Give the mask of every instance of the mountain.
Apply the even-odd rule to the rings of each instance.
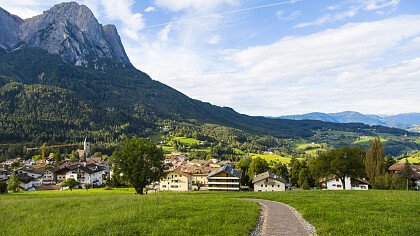
[[[23,20],[2,10],[0,21],[2,51],[0,51],[0,143],[23,142],[72,142],[88,135],[98,141],[113,142],[124,137],[146,135],[169,121],[174,122],[210,123],[239,129],[253,134],[287,138],[312,137],[317,131],[332,130],[354,132],[361,135],[374,135],[381,133],[404,135],[407,131],[380,126],[370,126],[362,124],[341,124],[318,121],[273,119],[243,115],[230,108],[216,106],[190,98],[176,90],[150,78],[147,74],[134,68],[126,55],[115,26],[101,26],[88,8],[76,3],[61,3],[40,15],[29,19]],[[11,34],[7,36],[2,33]]]
[[[95,61],[100,58],[112,58],[126,65],[131,65],[130,61],[127,56],[115,26],[111,25],[102,26],[97,20],[88,7],[74,2],[55,5],[54,7],[40,15],[24,20],[16,16],[11,14],[0,8],[0,47],[8,51],[13,51],[21,48],[28,47],[41,48],[51,54],[56,54],[61,56],[64,61],[77,65],[82,65],[95,64]]]
[[[369,125],[379,125],[400,128],[404,129],[408,129],[420,123],[420,113],[410,113],[394,115],[385,116],[373,115],[367,115],[352,111],[344,111],[346,112],[330,113],[318,113],[318,112],[299,115],[290,115],[278,117],[272,117],[275,119],[282,119],[305,120],[318,120],[327,122],[344,123],[361,123]]]

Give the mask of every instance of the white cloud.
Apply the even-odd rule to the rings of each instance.
[[[207,42],[207,43],[212,45],[216,45],[220,43],[221,39],[219,35],[215,35],[210,38],[209,39]]]
[[[277,18],[280,20],[293,20],[297,18],[301,13],[301,11],[294,11],[290,13],[288,13],[282,10],[278,10],[276,13]]]
[[[399,50],[401,43],[407,41],[415,43],[420,35],[420,16],[401,16],[375,22],[351,23],[335,29],[331,29],[304,36],[293,36],[285,37],[272,44],[248,48],[243,50],[233,49],[220,50],[217,55],[209,54],[183,46],[174,46],[174,44],[154,43],[143,46],[150,50],[135,51],[131,53],[141,55],[135,64],[155,78],[181,91],[194,98],[220,105],[233,107],[240,112],[255,115],[275,115],[301,113],[312,111],[321,111],[330,112],[346,110],[356,110],[369,113],[393,113],[417,110],[420,99],[420,82],[419,77],[420,59],[418,55],[406,60],[400,60],[391,66],[385,63],[384,56],[398,60],[396,56],[401,57]]]
[[[312,21],[300,23],[295,26],[295,28],[302,28],[312,26],[318,26],[323,25],[326,23],[334,22],[342,20],[351,18],[357,15],[361,11],[369,11],[376,10],[377,15],[381,15],[385,14],[385,11],[380,11],[379,9],[391,8],[391,11],[395,10],[399,4],[400,0],[358,0],[354,1],[345,1],[340,4],[328,6],[325,10],[334,11],[338,11],[333,13],[329,13],[325,14],[318,18]],[[338,10],[345,8],[344,10],[339,11]]]
[[[147,7],[144,11],[150,13],[150,12],[154,12],[156,9],[154,8],[156,7],[151,6]]]
[[[220,6],[226,4],[231,5],[235,5],[237,4],[237,0],[210,0],[212,1],[206,0],[175,0],[177,1],[171,0],[156,0],[155,2],[157,6],[159,6],[174,12],[179,11],[188,10],[201,11],[199,12],[207,11],[211,11]]]
[[[106,16],[109,20],[117,20],[121,22],[123,26],[122,31],[124,35],[132,40],[138,41],[140,38],[138,32],[144,27],[144,23],[143,18],[141,13],[132,11],[132,8],[134,4],[134,0],[103,0],[102,2]]]

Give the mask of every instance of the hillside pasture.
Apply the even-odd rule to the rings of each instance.
[[[259,157],[265,160],[269,163],[272,161],[275,162],[280,162],[284,164],[286,164],[290,163],[291,159],[292,158],[284,157],[279,155],[273,154],[256,154],[250,153],[252,154],[248,154],[252,157],[250,158],[255,158]]]

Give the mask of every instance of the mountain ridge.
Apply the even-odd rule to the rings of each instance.
[[[282,119],[305,120],[317,120],[329,122],[342,123],[361,123],[369,125],[380,125],[405,129],[409,129],[416,125],[420,124],[420,113],[413,112],[411,113],[404,113],[393,115],[368,115],[353,111],[342,111],[344,112],[329,113],[315,112],[298,115],[288,115],[276,117],[269,117],[275,119]]]
[[[60,55],[65,62],[71,63],[77,65],[83,65],[94,64],[98,58],[112,58],[128,66],[132,65],[121,42],[115,26],[111,25],[101,26],[89,8],[84,5],[80,5],[75,2],[69,2],[56,5],[41,14],[24,20],[0,8],[0,28],[3,29],[0,33],[0,46],[9,52],[24,47],[30,47],[41,48],[52,54]]]

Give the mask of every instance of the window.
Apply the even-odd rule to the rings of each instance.
[[[337,187],[341,188],[343,186],[341,185],[337,185]]]
[[[280,188],[280,185],[278,185],[278,188]]]
[[[267,187],[267,185],[264,186]]]
[[[263,187],[263,184],[261,184],[261,187]]]

